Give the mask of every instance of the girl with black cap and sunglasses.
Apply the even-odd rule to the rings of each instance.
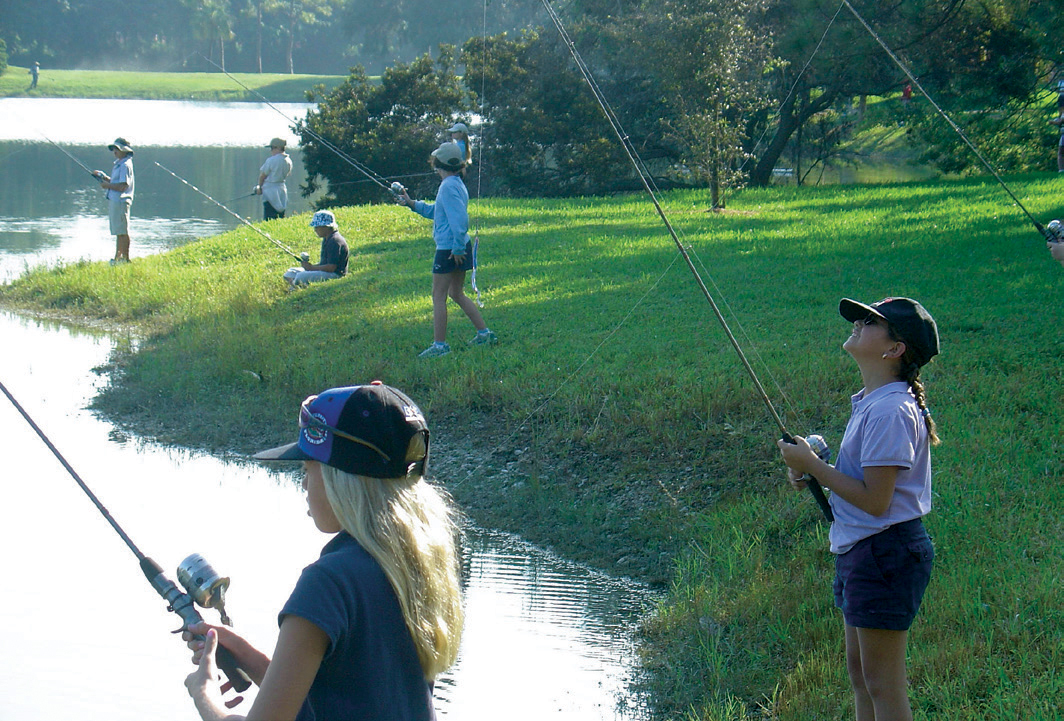
[[[869,305],[843,298],[838,312],[854,326],[843,347],[857,363],[865,387],[852,398],[852,411],[833,467],[818,457],[803,438],[778,442],[793,487],[804,488],[803,476],[808,473],[831,491],[830,502],[834,517],[829,536],[831,553],[836,553],[835,602],[844,615],[847,669],[854,695],[857,721],[907,720],[913,718],[907,692],[906,663],[907,634],[929,582],[934,549],[920,519],[931,510],[930,446],[938,443],[937,429],[928,409],[924,388],[919,379],[920,368],[940,351],[937,324],[921,304],[909,298],[888,298]]]
[[[226,628],[200,624],[184,634],[198,668],[185,682],[202,719],[267,719],[271,721],[428,721],[435,718],[432,697],[434,679],[456,660],[463,622],[456,543],[457,529],[448,499],[424,479],[428,455],[428,429],[420,409],[403,393],[376,381],[369,385],[330,389],[301,404],[299,441],[255,454],[259,460],[303,461],[310,516],[320,531],[336,535],[324,546],[320,558],[305,569],[279,616],[280,632],[272,660]],[[226,687],[218,685],[214,654],[221,642],[260,689],[246,717],[228,715],[225,708],[240,702],[222,700]],[[206,637],[195,641],[192,632]]]

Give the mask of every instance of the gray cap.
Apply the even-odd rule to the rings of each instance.
[[[122,137],[117,137],[113,143],[107,146],[109,150],[113,151],[117,149],[130,155],[134,155],[134,152],[128,141]]]

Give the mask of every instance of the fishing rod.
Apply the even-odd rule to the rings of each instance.
[[[229,203],[236,201],[234,200],[239,200],[248,198],[259,194],[255,192],[252,192],[247,194],[235,197],[224,202]]]
[[[286,253],[297,260],[305,260],[303,258],[265,232],[258,228],[250,222],[227,207],[191,183],[156,161],[153,161],[155,165],[168,173],[224,210],[257,233],[261,235],[277,246]]]
[[[1042,225],[1027,209],[1006,184],[997,171],[953,120],[935,101],[927,92],[913,74],[902,62],[855,9],[848,0],[842,0],[842,4],[846,6],[858,21],[881,47],[918,90],[924,95],[938,113],[960,137],[1001,186],[1011,199],[1023,212],[1044,238],[1051,242],[1061,242],[1061,237],[1053,230]]]
[[[404,188],[397,183],[388,183],[387,179],[378,174],[367,166],[349,156],[326,139],[304,125],[305,132],[354,168],[367,177],[368,181],[372,182],[384,189],[390,191],[393,195],[398,196]],[[199,53],[201,57],[239,85],[246,91],[255,95],[265,104],[284,118],[293,126],[298,123],[279,109],[259,92],[247,86],[211,59]],[[399,185],[399,190],[395,187]]]
[[[76,157],[61,146],[38,130],[38,134],[51,144],[58,149],[79,166],[86,171],[89,175],[93,177],[94,181],[99,182],[102,173],[98,170],[94,170],[89,168]]]
[[[541,0],[547,12],[572,56],[583,77],[590,87],[595,97],[636,171],[659,216],[697,283],[770,414],[780,430],[783,440],[789,443],[796,443],[794,437],[789,433],[783,420],[777,411],[714,299],[665,213],[649,180],[637,152],[587,66],[584,62],[549,0]],[[806,484],[825,518],[831,523],[834,519],[830,505],[818,481],[813,476],[807,476]],[[826,452],[826,444],[821,448],[818,444],[810,444],[821,458]]]
[[[173,633],[181,632],[204,620],[195,607],[196,603],[205,608],[215,608],[220,614],[224,624],[232,625],[224,607],[224,594],[230,582],[230,578],[221,578],[199,554],[193,554],[182,561],[177,570],[178,581],[187,589],[183,592],[167,577],[158,563],[141,552],[131,539],[56,447],[4,385],[0,381],[0,389],[35,432],[73,478],[139,561],[140,568],[151,585],[168,604],[167,610],[178,614],[182,620],[182,627]],[[228,649],[220,645],[217,650],[217,663],[235,689],[241,693],[251,685],[251,681]],[[196,639],[203,640],[202,636],[196,634]]]

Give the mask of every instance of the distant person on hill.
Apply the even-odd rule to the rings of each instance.
[[[329,211],[318,211],[313,215],[310,225],[321,240],[320,261],[317,265],[309,263],[309,255],[304,252],[301,267],[290,268],[282,275],[291,288],[305,286],[311,283],[341,278],[346,274],[349,257],[349,249],[345,239],[339,232],[334,214]]]
[[[286,152],[286,140],[279,138],[273,138],[268,146],[271,153],[261,167],[258,182],[254,189],[255,194],[263,195],[263,213],[264,221],[284,217],[287,205],[288,195],[285,180],[292,170],[293,164],[291,158]]]
[[[37,87],[39,78],[39,68],[40,70],[39,62],[34,62],[29,70],[29,74],[31,74],[31,84],[28,89],[34,89]]]
[[[852,398],[852,411],[833,467],[818,457],[804,438],[778,442],[793,487],[804,488],[803,475],[808,474],[832,491],[829,501],[835,517],[829,532],[830,550],[836,554],[834,588],[835,605],[843,611],[847,670],[855,698],[856,721],[887,719],[912,720],[906,669],[907,636],[930,578],[935,549],[920,519],[930,511],[932,502],[930,446],[938,443],[937,429],[927,405],[924,388],[919,379],[920,368],[939,352],[939,337],[936,322],[918,301],[894,296],[869,305],[844,298],[838,312],[853,326],[842,346],[857,363],[865,387]]]
[[[459,148],[465,163],[466,168],[472,164],[472,149],[467,126],[465,124],[458,122],[448,129],[451,139]]]
[[[431,163],[442,181],[433,204],[411,200],[404,188],[396,201],[428,219],[433,220],[433,237],[436,249],[432,271],[433,343],[418,355],[421,359],[447,355],[451,351],[446,339],[448,316],[447,299],[452,298],[472,322],[477,332],[470,345],[496,344],[498,338],[486,325],[476,303],[464,293],[465,274],[473,268],[472,245],[469,237],[468,192],[459,175],[465,167],[462,151],[454,142],[445,142],[431,153]]]
[[[129,231],[131,206],[134,198],[134,173],[132,159],[134,151],[125,138],[120,137],[106,147],[113,152],[115,158],[112,173],[108,175],[99,170],[93,171],[93,175],[98,179],[105,190],[109,206],[109,220],[111,233],[116,236],[116,252],[114,258],[109,262],[113,265],[129,262],[130,240]]]

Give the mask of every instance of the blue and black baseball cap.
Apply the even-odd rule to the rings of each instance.
[[[257,453],[253,458],[272,461],[317,461],[352,474],[384,479],[424,476],[427,467],[429,431],[423,413],[409,397],[397,390],[378,381],[365,385],[330,389],[308,398],[301,404],[299,418],[299,437],[296,442]],[[425,456],[409,462],[406,458],[411,438],[423,433],[425,444]]]

